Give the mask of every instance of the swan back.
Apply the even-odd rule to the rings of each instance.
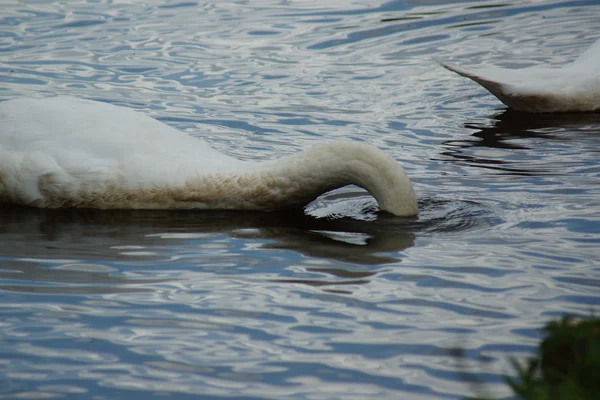
[[[0,121],[2,128],[2,147],[13,152],[38,151],[49,155],[74,168],[84,160],[88,160],[82,164],[88,169],[90,163],[104,164],[108,162],[126,163],[132,169],[140,169],[132,178],[137,180],[151,174],[153,179],[163,179],[168,182],[176,178],[176,173],[164,176],[156,175],[156,171],[168,171],[167,164],[171,164],[173,173],[177,171],[177,167],[192,166],[197,163],[204,168],[225,169],[235,167],[239,161],[215,150],[204,142],[132,109],[111,104],[65,96],[40,99],[18,99],[0,103]],[[174,160],[178,161],[172,166]]]

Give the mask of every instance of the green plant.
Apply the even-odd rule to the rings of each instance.
[[[538,354],[522,363],[513,358],[512,363],[516,373],[516,377],[504,377],[507,383],[518,398],[525,400],[595,400],[600,399],[600,318],[592,317],[579,319],[572,316],[565,316],[559,320],[549,322],[544,328],[543,332],[545,337],[540,344]]]

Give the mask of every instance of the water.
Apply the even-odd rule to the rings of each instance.
[[[533,116],[507,112],[499,102],[476,85],[437,66],[435,58],[470,66],[489,62],[512,67],[546,63],[557,65],[570,61],[596,40],[600,27],[600,8],[595,1],[464,2],[442,1],[339,2],[331,0],[293,2],[3,1],[0,13],[0,99],[67,94],[130,106],[210,142],[215,148],[244,159],[269,159],[327,140],[345,138],[376,144],[404,165],[417,190],[422,211],[418,221],[379,214],[375,202],[362,190],[350,187],[327,194],[298,213],[45,211],[2,206],[0,213],[0,398],[127,399],[170,398],[301,399],[455,399],[475,393],[471,382],[484,380],[489,394],[506,396],[502,375],[510,372],[509,357],[525,357],[535,350],[541,324],[564,313],[587,314],[600,305],[600,164],[600,115]]]

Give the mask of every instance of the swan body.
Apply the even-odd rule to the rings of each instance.
[[[444,68],[471,79],[481,85],[509,107],[517,110],[534,113],[551,112],[600,112],[600,40],[598,40],[574,61],[560,68],[552,68],[536,66],[519,69],[509,69],[493,67],[466,69],[449,63],[440,63]]]
[[[0,103],[0,202],[48,208],[151,209],[232,209],[261,210],[303,206],[325,192],[349,184],[355,184],[368,190],[376,199],[381,209],[397,215],[410,216],[418,214],[417,201],[410,181],[398,163],[373,146],[347,141],[328,143],[276,160],[260,162],[245,162],[221,153],[202,141],[134,110],[105,103],[69,97],[56,97],[43,99],[16,99]]]

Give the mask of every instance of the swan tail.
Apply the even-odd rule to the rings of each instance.
[[[513,84],[502,82],[496,78],[492,78],[491,75],[495,75],[501,77],[509,72],[508,70],[498,68],[486,70],[484,77],[482,72],[476,72],[451,64],[439,62],[441,66],[462,76],[469,78],[483,87],[507,106],[516,110],[535,113],[561,111],[556,106],[555,96],[543,90],[543,88],[538,88],[531,85],[524,85],[520,88]],[[518,70],[509,70],[516,75]]]
[[[595,42],[584,52],[571,64],[571,66],[578,67],[582,67],[586,69],[591,68],[595,68],[600,61],[600,39]]]
[[[510,87],[506,84],[481,75],[467,69],[451,64],[440,62],[440,65],[445,68],[460,75],[468,78],[472,80],[480,85],[486,89],[492,94],[504,102],[504,97],[512,95],[510,92]]]

